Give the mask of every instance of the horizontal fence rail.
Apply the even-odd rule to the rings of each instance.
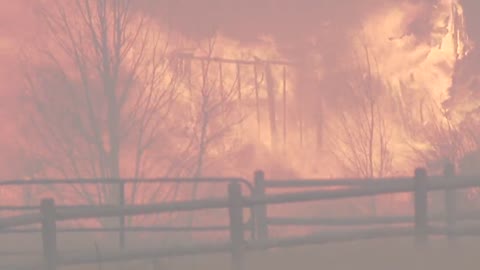
[[[0,229],[15,227],[31,225],[35,224],[39,224],[42,220],[42,215],[37,213],[32,213],[34,214],[29,214],[16,216],[7,218],[4,218],[0,219]]]
[[[107,208],[112,209],[125,207],[128,212],[130,208],[126,203],[125,186],[129,184],[218,184],[222,184],[237,183],[245,187],[251,195],[254,191],[254,186],[248,181],[242,178],[230,177],[214,177],[178,178],[161,177],[157,178],[137,179],[82,179],[78,178],[72,179],[42,179],[20,180],[14,180],[0,181],[0,187],[25,186],[57,186],[80,185],[116,185],[120,187],[119,203],[115,205],[108,205],[102,204],[103,210]],[[107,217],[117,217],[120,228],[118,232],[119,242],[120,249],[125,247],[125,235],[126,217],[135,215],[118,215],[114,214]],[[40,210],[40,206],[22,205],[4,205],[0,207],[0,211],[31,211]],[[57,206],[57,209],[62,209],[68,212],[77,211],[81,208],[86,209],[92,209],[92,205]],[[255,226],[250,232],[253,238],[255,234]],[[253,219],[255,217],[252,208],[250,217]],[[72,220],[67,213],[65,220]],[[0,221],[0,230],[6,228],[2,226]],[[173,231],[166,228],[164,231]],[[145,229],[145,232],[154,230]],[[254,224],[254,220],[250,221]],[[157,227],[157,231],[161,231]]]
[[[303,218],[281,217],[275,217],[267,218],[268,225],[281,226],[355,226],[378,225],[390,225],[412,223],[415,221],[415,216],[379,216],[369,217],[347,218]],[[480,220],[480,210],[476,211],[472,211],[468,212],[456,213],[456,219],[459,221],[471,221]],[[438,214],[427,218],[431,222],[443,222],[447,219],[448,215],[444,214]]]
[[[211,177],[200,177],[196,178],[160,178],[138,179],[84,179],[80,178],[66,179],[43,179],[21,180],[8,180],[0,181],[0,186],[15,186],[38,185],[64,185],[79,184],[83,185],[90,184],[117,184],[121,183],[126,184],[130,183],[131,184],[172,183],[224,183],[237,182],[246,186],[250,191],[253,190],[253,185],[245,179],[239,178]]]
[[[301,188],[324,187],[357,187],[374,186],[380,183],[387,182],[400,182],[411,181],[411,178],[403,177],[396,177],[394,178],[382,178],[373,180],[371,179],[354,179],[350,178],[340,179],[309,179],[291,180],[289,179],[281,180],[270,179],[264,183],[267,188]]]
[[[119,230],[123,230],[126,232],[212,232],[227,231],[231,228],[227,225],[223,226],[130,226],[122,228],[106,228],[102,227],[96,228],[83,227],[77,228],[57,228],[57,233],[72,233],[95,232],[118,232]],[[16,233],[20,234],[31,233],[38,233],[42,231],[40,228],[38,229],[10,229],[0,230],[0,234],[5,234]],[[252,230],[252,225],[249,223],[245,223],[244,226],[246,230]]]
[[[413,237],[418,246],[424,246],[428,241],[428,235],[442,235],[448,238],[449,243],[453,243],[455,237],[465,235],[480,235],[480,225],[462,226],[459,221],[480,221],[480,211],[457,211],[455,190],[480,187],[480,178],[475,176],[456,176],[448,165],[443,176],[427,176],[426,171],[422,169],[416,169],[414,177],[379,179],[302,180],[266,180],[263,172],[256,172],[254,176],[254,184],[239,179],[221,180],[217,181],[228,183],[228,196],[217,199],[190,200],[143,205],[124,205],[72,206],[56,205],[53,199],[44,199],[39,207],[20,209],[40,212],[0,219],[0,232],[9,233],[41,233],[43,244],[43,263],[45,270],[55,270],[58,266],[107,262],[114,262],[145,259],[159,257],[196,255],[215,253],[231,253],[233,270],[244,270],[245,252],[274,248],[382,238]],[[92,252],[69,254],[62,254],[58,252],[56,244],[57,233],[78,232],[114,232],[119,230],[123,232],[186,231],[229,231],[230,240],[223,243],[141,249],[125,249],[103,252],[100,259],[96,253]],[[390,194],[395,193],[412,193],[414,216],[387,216],[335,218],[312,218],[268,217],[267,205],[273,205],[357,198]],[[112,217],[123,217],[163,213],[197,211],[207,209],[228,209],[229,225],[187,227],[159,226],[154,227],[130,226],[123,226],[116,228],[67,228],[57,227],[56,223],[60,221]],[[377,225],[402,225],[401,227],[352,229],[346,231],[317,233],[300,237],[272,238],[268,236],[269,226],[374,226]],[[428,194],[432,191],[445,191],[445,214],[428,214]],[[275,194],[268,194],[267,189],[319,187],[345,187],[341,189],[323,190],[313,190]],[[251,209],[252,217],[246,222],[243,213],[244,209]],[[249,241],[244,238],[247,231],[253,232],[255,237]],[[21,228],[25,226],[41,224],[41,229]],[[249,194],[243,195],[241,185],[248,187]],[[58,180],[58,183],[69,184],[76,182]],[[15,186],[15,180],[4,184]],[[95,180],[85,182],[97,184]]]
[[[108,217],[122,216],[130,216],[159,213],[170,212],[192,211],[210,209],[224,209],[229,207],[229,201],[227,197],[222,199],[214,199],[194,200],[144,205],[120,206],[86,206],[79,208],[73,207],[70,209],[57,209],[57,220],[65,220]],[[414,181],[408,181],[404,183],[383,183],[377,186],[366,187],[344,190],[291,192],[282,194],[267,195],[263,198],[252,198],[246,197],[242,198],[241,207],[250,207],[258,205],[266,205],[309,202],[309,201],[332,200],[363,197],[378,195],[397,193],[405,193],[415,191]],[[427,191],[432,191],[446,189],[451,189],[468,188],[480,186],[480,179],[468,177],[452,182],[437,178],[440,181],[433,183],[428,183],[427,187]],[[36,215],[17,217],[21,220],[31,220]],[[5,221],[0,220],[0,228],[9,223],[11,218]],[[39,222],[37,217],[37,221],[33,220],[30,224]]]

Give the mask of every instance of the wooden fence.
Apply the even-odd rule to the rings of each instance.
[[[125,191],[126,185],[131,184],[144,184],[151,185],[174,184],[198,184],[202,185],[215,184],[223,184],[227,185],[231,182],[236,182],[245,187],[250,196],[254,191],[254,187],[250,182],[240,178],[217,178],[210,177],[206,178],[164,178],[142,179],[122,179],[118,180],[108,179],[70,179],[52,180],[38,179],[30,181],[20,180],[4,181],[0,181],[0,187],[46,186],[50,188],[81,184],[79,185],[116,185],[119,189],[119,193],[118,206],[125,206],[127,202]],[[229,226],[186,226],[182,227],[176,226],[127,226],[126,221],[126,216],[118,216],[118,228],[91,227],[73,228],[58,228],[57,232],[67,233],[76,232],[118,232],[118,242],[121,249],[125,248],[125,238],[126,232],[202,232],[229,231]],[[8,211],[23,212],[40,211],[40,205],[0,205],[0,211]],[[24,229],[12,228],[2,229],[0,224],[0,234],[13,234],[40,233],[40,229]],[[66,211],[84,208],[91,209],[92,205],[57,205],[56,207]],[[252,228],[253,220],[247,221],[246,228],[251,231],[253,239],[254,232]],[[30,215],[21,215],[27,217]]]
[[[428,243],[429,235],[442,235],[447,237],[449,243],[454,243],[456,236],[480,234],[480,226],[460,227],[457,223],[462,220],[480,220],[480,212],[474,211],[463,213],[457,211],[455,195],[457,189],[471,188],[480,186],[480,178],[469,176],[455,176],[451,166],[447,166],[443,176],[428,176],[425,169],[416,169],[414,177],[369,180],[353,179],[315,181],[311,180],[266,180],[262,172],[255,173],[253,193],[247,196],[242,194],[241,181],[230,181],[228,185],[228,197],[221,199],[195,200],[146,205],[96,206],[66,209],[56,206],[53,199],[42,199],[39,213],[20,215],[15,217],[0,219],[0,229],[6,229],[34,224],[41,224],[41,230],[43,246],[43,264],[46,270],[53,270],[60,266],[95,263],[100,260],[94,252],[63,254],[57,251],[57,221],[91,218],[121,217],[177,211],[192,211],[208,209],[228,209],[230,240],[222,243],[182,246],[125,250],[116,250],[102,254],[101,262],[115,262],[174,256],[216,253],[231,253],[232,270],[243,270],[246,252],[274,248],[327,243],[332,242],[395,237],[412,237],[417,245],[424,246]],[[406,192],[412,192],[414,196],[414,215],[401,217],[378,217],[367,219],[345,219],[336,223],[347,223],[351,225],[364,224],[388,224],[412,222],[414,226],[406,226],[397,228],[371,229],[361,229],[335,233],[321,233],[298,237],[271,238],[268,234],[269,224],[288,223],[294,225],[316,225],[330,221],[323,219],[295,219],[273,220],[268,217],[266,206],[280,204],[364,197]],[[428,195],[429,191],[445,191],[445,215],[428,217]],[[348,187],[339,190],[291,192],[279,194],[266,194],[266,188],[289,187],[333,186]],[[254,238],[249,240],[245,238],[245,233],[250,225],[244,221],[243,212],[245,208],[253,209],[253,224]],[[432,226],[431,221],[444,221],[444,226]]]

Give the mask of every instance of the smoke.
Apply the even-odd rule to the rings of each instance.
[[[318,111],[321,107],[320,96],[338,97],[338,89],[343,88],[344,76],[341,68],[352,63],[352,53],[358,45],[358,40],[364,38],[376,47],[370,48],[375,57],[379,58],[386,76],[394,78],[409,75],[410,70],[421,65],[413,58],[429,54],[429,48],[436,45],[432,40],[438,6],[446,0],[364,0],[360,1],[350,0],[154,0],[135,0],[131,2],[137,8],[139,13],[146,14],[161,25],[192,39],[200,40],[217,33],[246,47],[258,45],[266,36],[272,40],[276,50],[280,51],[283,57],[305,63],[297,72],[302,76],[294,90],[307,93],[305,108],[313,119],[319,118]],[[16,86],[20,85],[21,73],[14,71],[15,56],[19,48],[38,32],[34,19],[33,0],[14,1],[0,0],[9,4],[3,4],[0,13],[0,59],[4,64],[0,65],[1,74],[9,74],[1,78],[4,90],[1,95],[19,90]],[[475,16],[479,3],[475,0],[461,0],[464,7],[469,35],[474,39],[480,38],[480,32],[473,27],[478,24]],[[443,87],[434,76],[422,78],[420,74],[413,74],[415,78],[429,87],[426,91]],[[417,70],[429,72],[432,68],[438,69],[437,64],[424,65]],[[400,75],[391,73],[392,70],[398,71]],[[416,53],[417,47],[425,48]],[[412,51],[411,55],[405,55],[406,51]],[[323,73],[319,77],[313,71]],[[318,77],[327,78],[317,82]]]
[[[446,29],[436,29],[435,21],[440,6],[445,0],[420,0],[416,1],[406,0],[366,0],[362,1],[342,0],[300,0],[296,1],[284,0],[200,0],[196,1],[184,0],[144,0],[138,2],[138,8],[149,15],[163,25],[167,25],[173,30],[193,39],[202,39],[216,33],[249,46],[260,43],[264,37],[270,38],[283,57],[306,64],[301,68],[300,73],[310,72],[314,69],[320,70],[324,77],[328,76],[335,80],[344,75],[335,72],[343,66],[352,64],[352,51],[358,50],[358,40],[362,40],[362,45],[379,44],[385,49],[418,50],[414,46],[434,46],[442,41],[435,40],[435,33],[445,31]],[[376,57],[383,57],[392,52],[380,51]],[[409,45],[410,48],[400,48],[397,43]],[[304,77],[314,77],[312,73]],[[315,84],[310,81],[310,87]]]
[[[465,16],[466,26],[466,31],[471,40],[475,42],[480,42],[480,28],[478,27],[480,24],[480,16],[479,18],[478,14],[480,11],[480,2],[476,0],[460,0],[459,2],[463,7],[464,12]]]
[[[473,98],[475,90],[479,88],[479,85],[477,81],[479,64],[480,54],[477,45],[480,41],[480,31],[478,27],[480,20],[477,15],[480,10],[480,4],[478,1],[466,0],[462,0],[458,2],[462,5],[464,14],[463,21],[458,21],[459,27],[463,27],[464,35],[460,35],[459,38],[464,40],[468,45],[468,54],[456,63],[452,86],[450,90],[451,100],[445,104],[448,107],[460,111],[468,112],[475,109],[476,105]]]
[[[413,33],[420,35],[429,33],[427,26],[432,12],[439,0],[402,1],[388,0],[366,0],[362,1],[342,0],[301,0],[297,1],[281,0],[200,0],[196,1],[186,0],[144,0],[136,2],[139,8],[163,24],[167,23],[176,30],[191,37],[203,38],[217,31],[230,38],[246,42],[254,42],[264,35],[272,36],[280,44],[288,44],[303,40],[313,35],[322,35],[326,29],[334,28],[335,32],[330,32],[323,38],[334,39],[348,34],[352,29],[356,29],[363,24],[364,20],[393,6],[413,5],[421,8],[421,12],[417,14],[417,18],[410,21],[407,27]]]
[[[160,24],[168,25],[174,30],[193,39],[202,39],[216,33],[250,47],[260,43],[264,37],[270,38],[284,57],[304,64],[297,68],[295,94],[310,127],[321,126],[325,120],[327,105],[331,111],[329,115],[336,115],[340,109],[339,104],[349,97],[346,81],[350,75],[348,70],[362,64],[365,46],[378,66],[378,75],[394,88],[399,88],[399,82],[416,91],[418,96],[430,95],[437,102],[444,101],[451,79],[454,60],[445,37],[449,30],[448,25],[451,1],[439,0],[400,1],[396,0],[367,0],[363,1],[343,0],[301,0],[297,1],[281,0],[232,0],[228,1],[212,0],[191,1],[181,0],[143,1],[139,8],[156,18]]]
[[[277,49],[285,57],[303,62],[311,60],[312,55],[317,54],[321,56],[322,66],[330,68],[326,72],[345,62],[352,61],[348,57],[355,48],[354,40],[370,34],[369,38],[373,38],[374,42],[383,43],[389,42],[393,43],[402,39],[411,39],[417,43],[432,44],[432,33],[435,26],[433,22],[437,7],[444,1],[440,0],[399,1],[395,0],[366,0],[362,1],[342,0],[301,0],[297,1],[283,0],[199,0],[195,1],[185,0],[144,0],[137,2],[139,9],[149,15],[163,25],[167,25],[172,29],[194,39],[200,39],[205,38],[215,33],[219,33],[228,38],[241,42],[245,45],[254,45],[260,42],[266,36],[272,39]],[[393,10],[397,13],[392,20],[402,20],[391,27],[385,26],[385,31],[378,33],[368,33],[366,26],[373,17],[381,17]],[[377,23],[385,23],[378,19]]]
[[[309,0],[292,1],[286,0],[231,0],[227,1],[219,0],[201,0],[197,1],[183,0],[165,0],[155,1],[144,0],[139,6],[162,24],[167,24],[177,31],[193,38],[204,38],[218,31],[226,37],[246,43],[255,43],[264,36],[271,36],[280,47],[287,47],[295,43],[302,42],[313,35],[324,34],[332,26],[336,29],[335,34],[328,33],[330,39],[335,39],[348,33],[350,29],[361,23],[364,18],[376,12],[386,5],[395,1],[373,0],[360,1],[340,0],[325,0],[321,1]]]

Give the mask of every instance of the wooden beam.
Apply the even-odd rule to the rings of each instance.
[[[195,56],[191,54],[174,54],[173,58],[174,57],[184,59],[194,60],[199,61],[205,61],[225,63],[235,64],[250,65],[266,64],[271,65],[289,66],[293,66],[298,65],[295,63],[290,61],[278,60],[263,60],[259,59],[253,60],[247,60],[233,59],[218,57],[199,56]]]

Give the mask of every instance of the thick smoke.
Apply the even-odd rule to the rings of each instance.
[[[214,0],[188,1],[184,0],[165,0],[161,1],[143,1],[142,12],[147,12],[161,24],[167,24],[173,29],[193,39],[201,39],[216,33],[233,40],[242,42],[247,46],[257,44],[265,36],[272,38],[283,57],[304,64],[297,69],[297,84],[294,88],[296,92],[298,103],[302,105],[309,127],[321,126],[325,119],[324,111],[330,110],[324,107],[329,105],[334,114],[338,111],[339,105],[349,93],[341,93],[349,90],[345,82],[348,75],[343,69],[365,59],[354,59],[354,53],[363,57],[363,49],[359,47],[358,40],[366,37],[375,46],[381,43],[382,48],[371,48],[390,57],[381,59],[384,55],[376,55],[371,57],[380,58],[381,65],[388,66],[388,61],[398,61],[391,51],[386,52],[384,48],[399,49],[399,55],[409,50],[413,52],[419,48],[431,48],[433,41],[433,32],[447,29],[436,29],[435,20],[439,19],[436,13],[443,1],[439,0],[400,1],[396,0],[367,0],[363,1],[341,0],[301,0],[297,1],[283,0],[232,0],[228,1]],[[390,23],[384,19],[392,14],[399,17],[393,17],[391,28],[385,27],[386,31],[382,32],[368,33],[372,18],[379,18],[376,23]],[[404,76],[403,65],[398,65],[399,76]],[[411,47],[401,47],[394,44],[407,44],[411,41]],[[412,66],[417,64],[410,58]],[[402,20],[397,26],[395,20]]]
[[[273,36],[278,43],[290,43],[302,40],[313,35],[321,34],[327,28],[331,27],[335,28],[335,33],[324,38],[330,39],[347,34],[349,30],[358,28],[365,19],[393,5],[400,6],[406,4],[413,4],[424,7],[418,17],[411,21],[408,27],[412,33],[420,35],[429,33],[428,26],[431,13],[439,0],[400,1],[390,0],[366,0],[362,1],[342,0],[301,0],[297,1],[283,0],[231,0],[227,1],[219,0],[200,0],[196,1],[186,0],[144,0],[138,2],[143,12],[146,12],[163,23],[167,23],[175,29],[189,36],[200,38],[210,35],[216,30],[231,38],[247,42],[254,42],[264,35]]]
[[[468,34],[469,38],[478,43],[480,40],[480,16],[479,18],[478,13],[480,10],[480,1],[474,0],[459,0],[460,3],[463,7],[464,12],[465,16],[466,26],[466,30]]]
[[[480,173],[478,166],[480,159],[480,152],[478,149],[478,138],[480,135],[478,132],[478,127],[480,111],[480,104],[478,92],[480,88],[480,75],[479,71],[480,67],[480,51],[478,47],[480,43],[480,19],[478,15],[480,11],[480,2],[476,0],[461,0],[459,1],[463,8],[464,16],[464,21],[458,23],[463,23],[465,34],[459,37],[468,43],[468,51],[467,55],[458,61],[455,67],[452,86],[450,90],[450,99],[445,104],[459,123],[459,128],[466,133],[472,135],[475,146],[465,155],[460,164],[460,167],[463,173],[476,174]]]
[[[342,82],[343,74],[336,71],[338,65],[348,62],[348,55],[354,47],[352,36],[360,34],[365,24],[371,17],[380,16],[390,9],[407,10],[408,18],[402,18],[404,24],[399,31],[385,33],[381,36],[376,36],[377,40],[395,42],[406,37],[418,43],[429,43],[433,27],[431,19],[440,0],[365,0],[359,1],[349,0],[182,0],[136,0],[131,2],[141,14],[147,14],[164,27],[166,26],[193,39],[202,39],[217,32],[232,40],[239,41],[247,46],[256,44],[265,36],[272,38],[278,48],[286,58],[308,62],[313,54],[320,54],[323,76],[330,79],[312,83],[312,63],[307,63],[300,73],[304,76],[302,85],[296,88],[310,94],[306,108],[311,108],[311,118],[318,118],[314,110],[319,108],[318,96],[326,96],[325,91],[335,91],[340,88],[337,84]],[[20,47],[25,40],[24,35],[38,32],[33,24],[34,11],[31,7],[32,0],[10,2],[3,10],[1,18],[0,38],[13,37],[17,45],[9,47]],[[474,18],[473,6],[479,4],[474,0],[463,0],[468,21]],[[7,29],[6,25],[14,25],[17,30]],[[9,59],[15,54],[12,49],[8,54]],[[0,55],[5,63],[5,55]],[[7,83],[9,85],[18,85],[18,83]],[[471,22],[467,25],[476,25]]]

